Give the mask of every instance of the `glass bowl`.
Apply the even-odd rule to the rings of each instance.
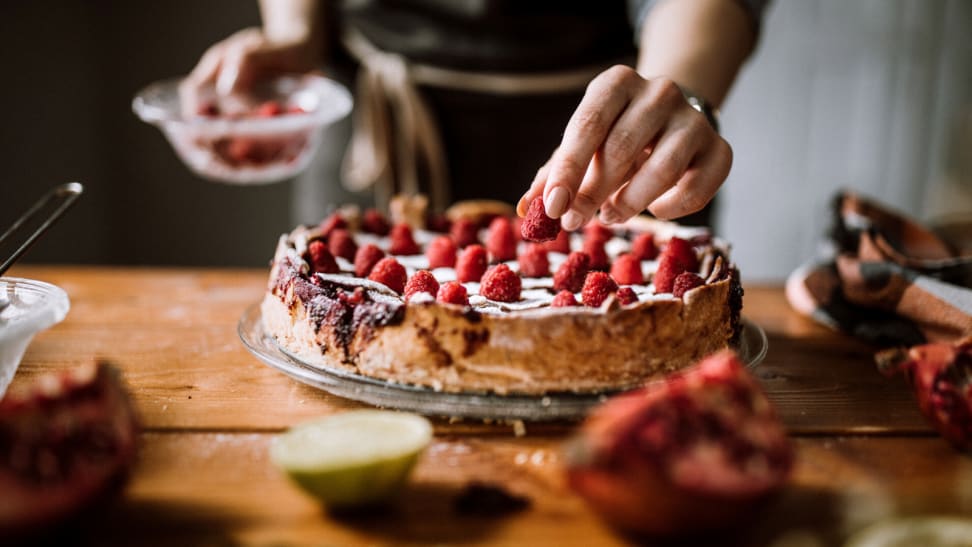
[[[340,84],[319,75],[283,76],[263,82],[247,94],[221,98],[210,87],[191,94],[180,91],[181,77],[153,83],[136,94],[132,105],[133,111],[144,121],[159,127],[183,162],[194,172],[207,179],[234,184],[263,184],[277,182],[294,176],[306,168],[318,146],[322,129],[347,115],[352,107],[351,94]],[[260,107],[271,104],[280,107],[271,113],[261,112]]]
[[[63,320],[70,307],[69,299],[65,291],[53,285],[40,281],[9,277],[0,277],[0,398],[2,398],[18,367],[25,350],[35,334]]]

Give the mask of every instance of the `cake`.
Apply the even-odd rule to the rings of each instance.
[[[373,378],[380,381],[426,387],[437,391],[535,395],[564,392],[595,393],[626,389],[677,370],[732,344],[739,334],[742,293],[737,269],[729,260],[729,246],[706,230],[642,217],[611,227],[594,224],[545,244],[521,241],[513,211],[491,202],[458,203],[443,217],[426,216],[421,199],[399,200],[390,220],[374,210],[340,209],[316,226],[301,226],[279,238],[261,311],[264,328],[283,351],[311,366]],[[684,255],[677,260],[670,257],[678,247]]]

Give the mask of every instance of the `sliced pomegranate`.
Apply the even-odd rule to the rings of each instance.
[[[18,537],[44,530],[118,490],[125,480],[136,453],[137,424],[131,402],[121,383],[119,373],[108,365],[91,363],[68,372],[46,375],[16,391],[11,390],[0,403],[0,537]]]
[[[942,342],[916,346],[909,349],[890,349],[878,353],[876,359],[880,370],[888,376],[903,371],[910,381],[921,411],[941,435],[960,451],[972,454],[972,338],[953,344]]]
[[[712,355],[691,368],[637,390],[613,398],[594,411],[568,446],[568,481],[572,488],[609,522],[625,530],[653,536],[678,536],[702,534],[725,529],[742,519],[784,485],[793,464],[792,450],[783,427],[763,391],[731,350]]]

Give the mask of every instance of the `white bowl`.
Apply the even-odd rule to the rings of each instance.
[[[318,147],[322,128],[346,116],[352,108],[351,94],[341,84],[320,76],[305,75],[301,76],[283,76],[262,83],[246,96],[219,99],[213,89],[203,89],[191,101],[180,92],[181,78],[165,80],[149,85],[135,96],[132,106],[135,113],[144,121],[159,127],[184,163],[196,173],[211,180],[235,184],[263,184],[280,181],[294,176],[306,168]],[[273,101],[288,107],[298,107],[304,111],[269,117],[200,115],[192,105],[226,103],[254,108],[263,101]],[[252,159],[246,151],[256,154],[260,159]],[[241,155],[249,158],[241,161]]]
[[[18,367],[25,350],[35,334],[63,320],[70,307],[69,299],[65,291],[53,285],[40,281],[8,277],[0,277],[0,398],[2,398]]]

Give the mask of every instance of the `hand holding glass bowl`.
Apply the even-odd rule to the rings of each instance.
[[[329,79],[314,75],[280,76],[260,83],[245,95],[220,96],[211,87],[190,94],[180,90],[181,78],[165,80],[150,85],[137,94],[133,102],[133,110],[143,120],[159,127],[184,163],[197,174],[211,180],[235,184],[261,184],[277,182],[294,176],[306,168],[319,144],[322,129],[349,114],[352,104],[350,93],[341,85]]]

